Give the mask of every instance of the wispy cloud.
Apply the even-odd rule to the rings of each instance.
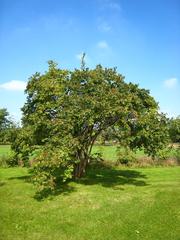
[[[27,83],[23,81],[15,80],[14,80],[1,84],[0,85],[0,89],[8,90],[13,91],[24,91],[26,87]]]
[[[109,7],[113,9],[120,10],[121,10],[121,7],[119,3],[113,1],[109,1]]]
[[[101,49],[108,49],[109,47],[108,43],[105,41],[100,41],[97,43],[97,47]]]
[[[99,1],[101,5],[102,10],[103,9],[108,8],[114,10],[121,10],[121,6],[119,2],[120,1],[110,0],[101,0]]]
[[[164,81],[164,86],[169,89],[173,89],[176,88],[176,87],[178,83],[178,79],[176,78],[171,78]]]
[[[110,32],[112,28],[107,22],[103,21],[104,22],[100,22],[98,25],[98,30],[102,32]]]

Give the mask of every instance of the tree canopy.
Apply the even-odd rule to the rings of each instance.
[[[14,149],[24,157],[34,156],[34,164],[35,180],[43,188],[54,188],[57,178],[61,176],[65,180],[70,177],[74,176],[76,178],[81,177],[85,172],[87,166],[91,160],[91,153],[92,147],[98,137],[102,132],[110,127],[115,127],[116,131],[116,136],[120,144],[128,145],[132,149],[143,148],[150,155],[154,156],[159,149],[163,147],[167,140],[166,121],[166,117],[162,114],[158,113],[158,105],[154,99],[147,90],[141,88],[136,84],[125,82],[125,78],[117,72],[116,68],[103,68],[100,64],[93,69],[85,68],[84,61],[80,69],[76,69],[72,71],[58,68],[55,62],[49,60],[49,70],[43,74],[36,73],[30,78],[26,90],[27,100],[23,108],[23,134],[21,134],[21,148],[18,148],[16,143]],[[26,150],[23,152],[23,146]]]

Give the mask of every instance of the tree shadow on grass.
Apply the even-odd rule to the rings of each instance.
[[[35,193],[35,194],[33,198],[38,201],[42,201],[47,198],[50,200],[54,199],[52,198],[59,195],[69,195],[71,193],[76,191],[75,187],[70,186],[68,183],[64,183],[60,182],[62,183],[57,184],[56,189],[55,187],[54,191],[46,190],[39,192]]]
[[[48,196],[48,199],[52,199],[53,197],[61,194],[63,195],[67,195],[76,190],[75,189],[75,188],[69,185],[67,181],[67,183],[63,183],[62,181],[58,181],[57,184],[57,185],[54,191],[48,190],[43,190],[40,192],[36,192],[34,196],[32,197],[38,201],[41,201],[47,198]],[[23,181],[27,183],[31,183],[32,185],[32,174],[30,170],[30,174],[22,176],[11,177],[7,179],[10,180],[19,180]]]
[[[80,179],[76,180],[76,182],[81,184],[88,185],[96,185],[94,184],[100,185],[104,187],[110,187],[114,189],[118,186],[127,185],[141,186],[145,186],[149,185],[145,182],[146,176],[147,175],[142,174],[140,171],[131,169],[119,169],[114,167],[110,165],[100,165],[96,166],[91,166],[84,177]]]
[[[100,164],[96,165],[94,164],[89,167],[84,177],[83,177],[74,181],[78,184],[89,185],[100,185],[104,187],[111,188],[114,190],[125,190],[121,187],[124,185],[132,185],[141,187],[149,185],[145,182],[145,179],[147,179],[146,175],[142,174],[140,171],[132,169],[118,169],[118,168],[111,165],[105,164]],[[77,191],[76,187],[69,184],[72,180],[68,181],[70,182],[62,183],[62,181],[57,182],[57,186],[55,190],[53,192],[51,191],[43,191],[40,193],[36,193],[34,197],[37,201],[41,201],[46,198],[52,199],[53,197],[61,194],[64,195],[68,195],[75,191]],[[9,178],[9,180],[18,179],[18,180],[22,180],[26,182],[31,182],[31,175],[24,175],[26,176],[13,177]]]
[[[6,183],[2,181],[0,181],[0,187],[4,186]]]
[[[22,180],[26,182],[31,182],[31,175],[25,175],[23,176],[9,177],[8,180]]]

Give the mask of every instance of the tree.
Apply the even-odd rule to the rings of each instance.
[[[173,143],[180,143],[180,117],[176,117],[178,118],[173,118],[169,120],[169,132],[170,138]]]
[[[8,109],[3,108],[1,109],[0,110],[0,128],[1,130],[5,128],[9,125],[9,122],[8,118],[9,114],[7,110]]]
[[[1,109],[0,110],[0,143],[2,144],[6,144],[11,142],[13,133],[13,129],[15,128],[15,123],[11,120],[8,112],[7,109],[3,108]]]
[[[103,131],[114,125],[118,131],[117,137],[119,141],[127,144],[133,149],[143,147],[149,155],[155,155],[156,151],[164,145],[166,141],[165,121],[162,115],[158,113],[158,106],[154,99],[150,95],[148,90],[142,89],[135,84],[125,82],[122,75],[117,73],[116,68],[104,68],[98,64],[95,69],[91,69],[85,68],[84,61],[80,70],[76,69],[72,71],[57,68],[57,64],[49,60],[49,69],[45,74],[35,73],[29,80],[26,91],[27,96],[27,100],[23,108],[23,127],[24,131],[28,128],[30,141],[26,140],[29,147],[29,154],[33,154],[36,145],[39,150],[35,158],[34,171],[36,175],[35,179],[41,186],[43,182],[46,187],[54,188],[58,176],[62,175],[63,179],[70,177],[79,178],[85,173],[86,168],[90,161],[90,156],[93,144],[97,138]]]

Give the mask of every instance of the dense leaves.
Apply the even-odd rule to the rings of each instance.
[[[85,172],[87,166],[91,160],[90,156],[92,147],[98,136],[107,129],[114,128],[116,133],[116,137],[121,144],[128,145],[131,149],[144,148],[147,153],[154,156],[159,148],[163,147],[167,139],[166,132],[166,117],[158,113],[158,105],[150,95],[148,90],[141,89],[135,84],[125,82],[123,76],[117,73],[116,68],[103,68],[100,64],[94,69],[85,68],[84,61],[81,69],[76,69],[72,71],[57,68],[57,64],[49,60],[49,69],[45,74],[35,73],[29,80],[26,91],[27,96],[27,100],[23,108],[23,130],[24,132],[19,139],[19,142],[14,149],[17,150],[17,154],[22,154],[22,160],[33,154],[36,148],[40,149],[39,153],[34,155],[34,166],[35,180],[43,189],[54,188],[59,175],[65,180],[69,177],[81,177]]]
[[[180,117],[176,117],[178,118],[174,118],[170,119],[169,124],[169,132],[170,138],[173,143],[180,143]]]

